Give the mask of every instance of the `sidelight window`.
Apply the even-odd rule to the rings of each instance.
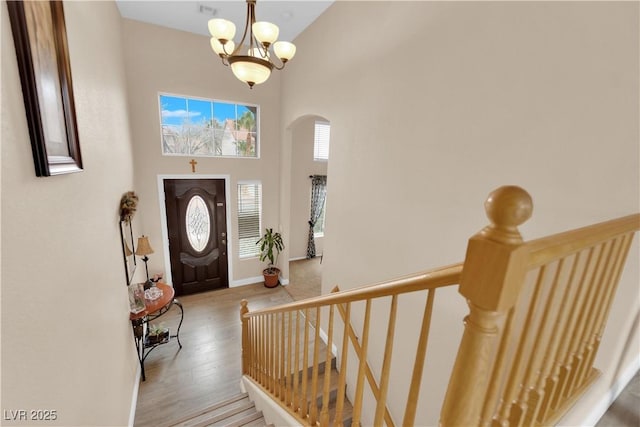
[[[261,238],[261,183],[257,182],[238,183],[238,218],[239,240],[239,254],[240,258],[245,258],[254,257],[259,255],[259,249],[256,243]]]

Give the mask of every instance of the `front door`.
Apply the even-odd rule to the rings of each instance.
[[[187,294],[228,287],[227,239],[226,216],[225,181],[221,179],[169,179],[164,180],[165,202],[167,217],[171,270],[174,287],[177,295]]]

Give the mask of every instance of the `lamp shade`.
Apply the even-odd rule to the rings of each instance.
[[[208,28],[211,35],[217,39],[227,41],[232,40],[235,35],[236,29],[235,25],[233,22],[223,19],[210,19],[208,22]]]
[[[147,236],[142,235],[142,236],[138,238],[138,242],[137,247],[135,253],[136,255],[143,256],[154,253],[154,252],[149,243],[148,238]]]
[[[277,40],[279,33],[279,28],[274,24],[264,21],[260,21],[252,23],[252,30],[254,35],[258,41],[265,45],[269,46]]]
[[[295,44],[289,42],[283,41],[279,41],[274,44],[273,48],[276,55],[283,63],[286,62],[294,57],[296,50]]]
[[[131,256],[133,253],[130,249],[127,243],[125,241],[125,255],[127,256]]]
[[[252,86],[255,84],[260,84],[264,82],[269,78],[271,70],[273,66],[271,63],[265,60],[251,56],[236,56],[228,58],[231,66],[233,74],[240,80]]]

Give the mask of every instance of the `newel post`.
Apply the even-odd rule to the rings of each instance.
[[[532,215],[532,199],[526,191],[517,186],[505,186],[492,191],[485,203],[485,211],[491,223],[469,240],[459,291],[467,300],[470,311],[464,322],[465,327],[441,412],[440,425],[444,427],[461,426],[479,426],[485,397],[498,343],[498,326],[516,302],[526,272],[522,247],[522,238],[517,228]]]
[[[244,298],[241,302],[240,315],[242,327],[242,364],[243,374],[249,374],[249,337],[248,324],[249,320],[244,315],[249,312],[248,305],[248,301]]]

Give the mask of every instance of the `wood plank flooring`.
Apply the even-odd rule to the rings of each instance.
[[[320,277],[313,278],[308,274],[302,274],[305,278],[286,286],[269,289],[260,284],[251,285],[179,297],[185,311],[184,321],[179,337],[184,348],[180,349],[175,339],[153,350],[145,360],[146,381],[140,383],[134,426],[138,427],[153,426],[165,426],[187,414],[209,406],[236,395],[240,392],[241,368],[241,326],[239,314],[241,299],[248,299],[250,310],[287,303],[295,300],[289,292],[295,288],[296,299],[308,295],[320,295]],[[170,328],[170,333],[175,334],[179,319],[179,309],[176,307],[153,323],[161,323]],[[319,259],[294,262],[299,268],[314,268],[319,275]]]

